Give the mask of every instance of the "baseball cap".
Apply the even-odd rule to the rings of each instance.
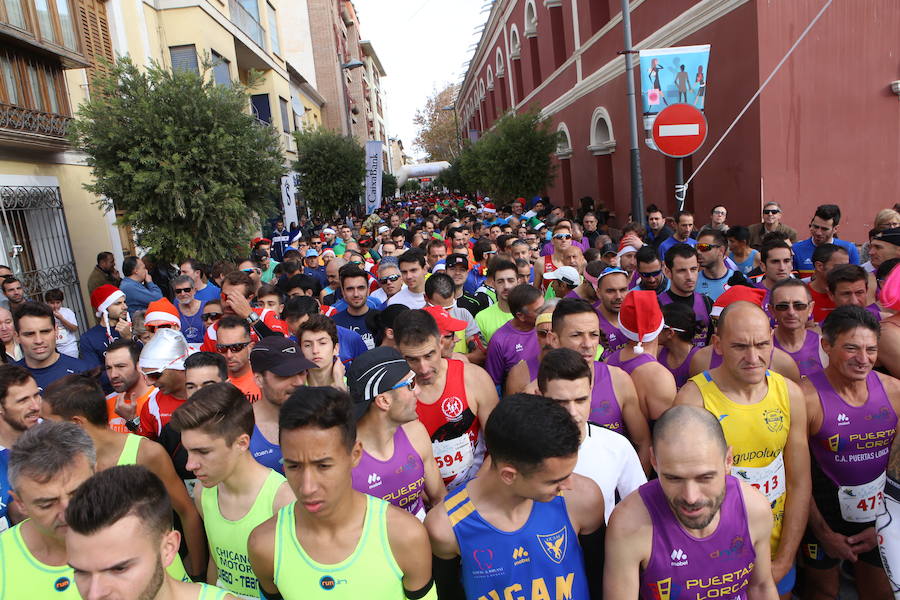
[[[347,372],[347,381],[353,404],[354,417],[358,419],[362,417],[375,397],[392,389],[398,384],[409,378],[411,370],[407,362],[395,348],[386,346],[380,346],[357,356],[353,361]]]
[[[308,249],[305,254],[305,258],[311,258],[309,257],[317,258],[319,255],[318,251],[314,249]]]
[[[298,344],[286,337],[278,336],[272,336],[261,339],[253,348],[250,353],[251,370],[256,373],[260,373],[268,371],[282,377],[292,376],[307,371],[316,367],[315,363],[305,358]]]
[[[445,308],[436,306],[427,306],[423,309],[434,317],[438,327],[442,336],[451,333],[466,329],[467,323],[463,320],[454,318]]]
[[[613,267],[608,267],[599,274],[597,278],[598,284],[605,276],[617,273],[622,274],[627,277],[630,275],[624,270],[619,268]],[[545,273],[544,278],[548,277]]]
[[[896,246],[900,246],[900,228],[893,228],[891,229],[887,229],[879,232],[872,237],[873,240],[879,240]]]
[[[382,225],[377,229],[377,233],[379,234],[383,234],[389,232],[391,229],[387,226]]]
[[[617,247],[613,244],[608,242],[602,246],[601,251],[601,255],[604,256],[608,254],[617,254]]]
[[[463,254],[455,253],[447,256],[445,260],[445,268],[449,269],[461,264],[468,270],[469,264],[468,257]]]
[[[558,280],[571,286],[578,286],[581,282],[581,276],[575,268],[567,265],[564,265],[543,275],[543,279],[548,280]]]

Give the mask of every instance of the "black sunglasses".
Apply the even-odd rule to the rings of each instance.
[[[217,320],[221,318],[223,314],[219,312],[210,312],[208,313],[204,313],[201,317],[203,321],[213,320]]]
[[[191,292],[193,288],[192,287],[188,287],[186,288],[175,288],[174,290],[176,294],[186,293],[190,293]]]
[[[777,214],[781,212],[780,209],[766,209],[762,211],[763,213],[768,215]]]
[[[401,278],[401,274],[395,274],[378,279],[379,283],[383,285],[389,283],[395,282]]]
[[[216,344],[216,351],[221,354],[224,354],[229,351],[233,353],[237,353],[242,351],[249,346],[253,342],[247,341],[249,342],[243,342],[232,344]]]
[[[662,271],[660,270],[654,270],[656,271],[644,272],[639,272],[639,276],[643,278],[648,278],[655,277],[660,275]]]

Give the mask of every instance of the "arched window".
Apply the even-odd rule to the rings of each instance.
[[[608,111],[602,107],[597,107],[593,112],[591,119],[590,132],[590,144],[587,149],[596,155],[612,153],[617,145],[613,134],[612,122]]]
[[[527,0],[525,7],[524,32],[526,37],[533,37],[537,36],[537,15],[534,0]]]
[[[487,90],[493,90],[494,86],[494,77],[492,68],[488,65],[487,72]]]
[[[558,139],[557,143],[556,156],[560,159],[569,159],[572,155],[572,149],[571,138],[567,127],[565,123],[560,123],[557,129]]]
[[[483,100],[486,94],[485,91],[485,83],[483,79],[479,81],[479,100]]]
[[[496,67],[496,71],[497,77],[503,77],[505,72],[502,52],[500,48],[497,48],[495,58]]]
[[[521,54],[521,42],[518,30],[515,24],[512,24],[510,30],[510,49],[509,56],[510,60],[516,60],[520,58]]]

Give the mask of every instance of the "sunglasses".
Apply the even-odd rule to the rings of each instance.
[[[572,239],[572,235],[570,234],[556,234],[552,237],[555,239],[566,240]]]
[[[160,324],[158,325],[148,325],[147,324],[146,329],[151,332],[154,332],[160,329],[166,329],[173,328],[173,324]]]
[[[766,209],[762,211],[764,215],[770,215],[777,214],[781,212],[780,209]]]
[[[727,214],[726,211],[718,210],[714,211],[713,210],[713,214],[720,215],[725,215]]]
[[[662,269],[648,272],[639,272],[639,276],[643,278],[650,278],[658,276],[662,273]]]
[[[391,388],[391,390],[398,390],[407,387],[412,392],[415,388],[415,380],[416,379],[412,378],[407,380],[402,381]]]
[[[260,269],[253,267],[255,268],[249,268],[241,269],[243,272],[251,274],[254,273],[259,273]]]
[[[242,351],[248,347],[252,342],[248,341],[232,344],[216,344],[216,351],[221,354],[225,354],[229,352],[233,353],[237,353]]]
[[[174,290],[176,294],[184,294],[189,293],[193,290],[192,286],[187,288],[175,288]]]
[[[486,251],[483,253],[485,256],[490,255],[496,255],[497,253],[497,251]]]
[[[799,302],[795,302],[791,303],[779,303],[774,305],[774,309],[779,312],[784,312],[788,310],[792,307],[796,311],[798,312],[806,310],[809,306],[809,303]]]
[[[709,251],[713,249],[723,247],[719,244],[701,243],[696,244],[696,249],[701,252],[705,252]]]
[[[201,317],[203,321],[214,320],[219,320],[223,315],[223,313],[217,312],[210,312],[208,313],[204,313]]]
[[[401,278],[401,274],[396,274],[377,279],[379,283],[383,285],[397,281]]]

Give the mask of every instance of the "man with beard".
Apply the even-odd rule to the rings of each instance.
[[[620,309],[628,290],[629,277],[625,270],[615,268],[608,268],[600,273],[597,282],[597,294],[599,301],[593,304],[599,318],[602,335],[601,344],[604,349],[600,360],[604,360],[614,352],[625,345],[627,340],[618,327]]]
[[[619,504],[612,513],[606,539],[604,597],[608,600],[626,600],[674,597],[683,592],[700,597],[700,585],[704,597],[747,598],[773,600],[777,597],[769,556],[769,539],[772,528],[772,516],[766,499],[749,485],[730,475],[732,452],[714,415],[698,407],[676,407],[668,410],[657,422],[653,438],[653,466],[660,478],[643,485]]]
[[[80,373],[91,369],[90,365],[81,360],[59,353],[56,348],[56,329],[52,309],[43,303],[27,302],[15,312],[14,321],[17,335],[23,350],[23,359],[16,363],[28,369],[40,387],[46,388],[55,381],[70,373]]]
[[[108,425],[111,430],[121,433],[126,433],[130,431],[128,424],[134,421],[148,401],[160,391],[155,386],[149,385],[138,369],[138,363],[141,351],[140,345],[129,339],[119,339],[112,343],[106,351],[105,362],[105,371],[114,392],[106,396],[108,417]],[[131,427],[136,431],[136,426],[132,423]]]
[[[178,554],[181,536],[173,527],[172,506],[160,479],[143,467],[132,465],[115,467],[101,472],[85,481],[68,503],[65,514],[68,525],[65,542],[69,550],[69,564],[75,571],[75,582],[79,593],[85,598],[118,598],[124,600],[237,600],[234,596],[212,586],[176,580],[165,572]]]
[[[708,342],[710,322],[710,312],[712,308],[712,300],[696,291],[696,287],[699,271],[699,257],[696,249],[690,246],[682,244],[673,246],[666,254],[664,271],[670,282],[669,289],[658,296],[659,301],[662,306],[673,303],[682,304],[691,307],[698,325],[692,341],[695,346],[705,346]]]
[[[172,329],[161,329],[143,348],[137,365],[147,383],[159,388],[159,393],[146,402],[136,421],[126,423],[130,430],[154,440],[158,438],[176,408],[182,404],[187,397],[185,386],[185,367],[184,363],[190,352],[186,341],[181,333]]]
[[[229,381],[244,393],[249,403],[254,403],[260,399],[260,390],[254,378],[250,363],[250,354],[254,345],[250,335],[250,326],[244,321],[232,315],[223,317],[219,324],[216,343],[216,351],[225,357],[229,375]]]
[[[25,369],[16,365],[0,365],[0,532],[6,530],[11,520],[8,514],[11,503],[10,491],[11,487],[7,472],[9,457],[9,450],[24,432],[39,422],[42,399],[40,390],[31,374]]]
[[[550,272],[563,265],[563,255],[564,251],[572,246],[572,237],[571,226],[566,222],[557,224],[553,229],[552,242],[552,253],[545,256],[543,261],[538,261],[535,266],[534,285],[542,290],[546,288],[543,279],[544,274]]]
[[[369,294],[369,278],[365,271],[354,265],[350,264],[340,269],[339,276],[341,291],[347,307],[332,317],[336,325],[342,326],[360,334],[368,349],[372,350],[375,346],[374,338],[366,323],[366,315],[371,309],[367,302]]]
[[[859,265],[859,254],[855,245],[851,242],[835,237],[838,232],[841,215],[840,207],[833,204],[825,204],[817,207],[809,225],[810,237],[792,245],[794,270],[798,271],[802,277],[809,277],[813,272],[812,255],[816,247],[824,243],[831,243],[845,248],[848,252],[850,264]]]
[[[697,278],[696,290],[714,301],[729,287],[736,285],[747,285],[747,280],[741,271],[736,271],[727,267],[725,261],[728,247],[726,238],[721,231],[709,229],[698,236],[696,244],[697,254],[701,269]]]
[[[772,334],[768,318],[759,306],[744,300],[728,305],[719,318],[716,334],[712,337],[712,347],[722,358],[722,364],[691,378],[676,396],[675,405],[686,404],[705,408],[718,418],[726,438],[734,453],[732,473],[762,491],[771,505],[774,522],[771,539],[771,573],[778,586],[778,593],[788,598],[796,578],[794,561],[804,530],[810,503],[810,468],[806,429],[806,410],[802,392],[796,383],[769,369],[773,353]]]

